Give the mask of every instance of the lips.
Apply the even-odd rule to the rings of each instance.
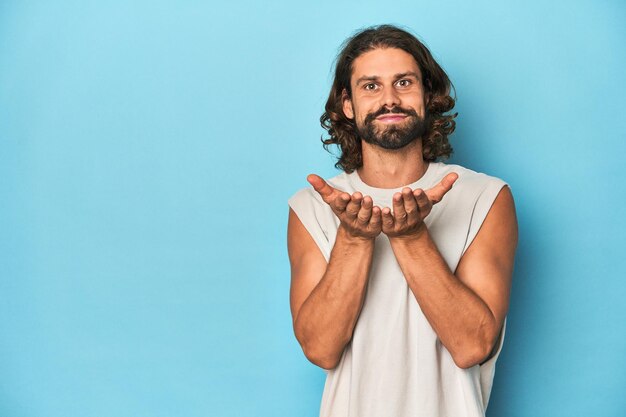
[[[400,121],[404,120],[407,116],[406,114],[387,114],[379,116],[375,119],[385,123],[391,123]]]
[[[396,123],[410,117],[417,118],[418,116],[414,109],[406,108],[402,108],[398,106],[389,109],[384,107],[375,112],[370,113],[365,117],[364,123],[367,124],[374,122],[374,120],[378,120],[381,123]]]

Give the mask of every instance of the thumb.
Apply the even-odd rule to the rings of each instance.
[[[448,191],[452,188],[453,184],[457,181],[458,177],[457,173],[452,172],[446,175],[440,182],[440,183],[426,191],[425,192],[429,200],[434,204],[440,202]]]
[[[315,174],[311,174],[307,176],[307,180],[313,187],[315,191],[319,193],[323,200],[328,203],[332,198],[333,195],[336,190],[327,183],[324,179],[319,176]]]

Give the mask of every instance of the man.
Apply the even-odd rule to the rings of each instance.
[[[426,48],[414,36],[398,28],[386,25],[367,29],[348,40],[338,58],[335,77],[322,122],[331,137],[324,144],[337,144],[342,151],[337,166],[345,171],[327,182],[313,174],[307,178],[313,188],[303,189],[290,199],[288,246],[292,272],[291,305],[295,334],[308,360],[328,371],[321,407],[321,417],[484,416],[490,394],[496,360],[502,344],[517,237],[517,226],[512,195],[504,181],[457,166],[435,161],[452,153],[447,136],[454,131],[454,115],[446,115],[454,106],[448,78]]]

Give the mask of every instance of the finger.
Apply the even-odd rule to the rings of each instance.
[[[336,197],[334,194],[338,191],[327,183],[324,179],[319,176],[315,174],[311,174],[307,176],[307,180],[313,187],[315,191],[319,193],[322,198],[326,203],[330,204]]]
[[[401,193],[395,193],[392,199],[393,213],[394,221],[397,222],[402,223],[406,222],[407,216],[404,206],[404,202],[403,197]]]
[[[333,210],[337,213],[341,213],[345,211],[347,206],[351,199],[351,198],[350,194],[343,192],[342,192],[332,201],[329,204]]]
[[[386,207],[381,210],[382,223],[382,227],[383,231],[392,231],[394,226],[394,218],[392,214],[391,213],[391,209],[387,207]]]
[[[372,209],[372,213],[370,221],[370,227],[374,230],[379,230],[381,229],[382,217],[381,210],[379,207],[375,206]]]
[[[443,178],[440,183],[426,191],[426,194],[429,200],[434,204],[435,204],[442,200],[444,196],[452,187],[455,182],[458,178],[458,174],[453,172],[454,173],[450,173]]]
[[[361,204],[363,196],[360,192],[356,192],[352,194],[352,195],[350,200],[347,205],[346,210],[345,210],[348,217],[352,220],[356,219],[357,216],[361,208]]]
[[[372,214],[373,202],[370,196],[364,196],[362,202],[361,207],[357,215],[357,219],[359,223],[363,226],[367,225],[369,222]]]
[[[426,217],[430,212],[432,208],[433,204],[429,199],[424,191],[420,189],[416,189],[413,193],[418,209],[422,219]]]
[[[412,222],[416,222],[419,218],[419,208],[413,192],[410,188],[406,187],[402,191],[402,196],[404,207],[407,217],[407,221]]]

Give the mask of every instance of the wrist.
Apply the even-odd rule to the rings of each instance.
[[[367,236],[354,234],[349,231],[341,223],[337,232],[337,238],[345,241],[353,245],[369,245],[374,244],[375,236]]]
[[[389,239],[391,244],[402,245],[412,245],[418,243],[423,243],[427,242],[430,238],[428,229],[424,224],[419,229],[411,233],[402,235],[390,236]]]

